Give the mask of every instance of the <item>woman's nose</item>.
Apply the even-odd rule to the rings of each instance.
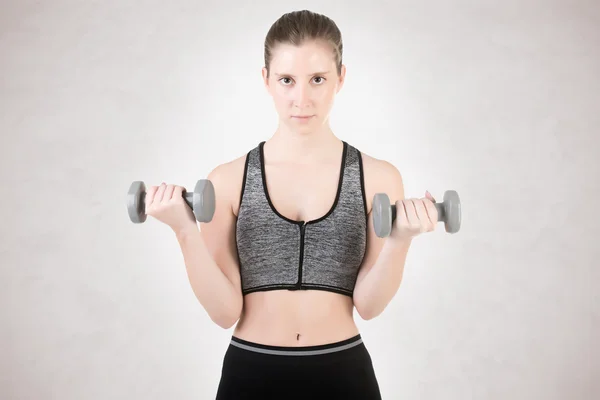
[[[294,99],[297,106],[302,107],[307,106],[310,102],[310,95],[309,88],[302,86],[298,86],[295,95],[295,99]]]

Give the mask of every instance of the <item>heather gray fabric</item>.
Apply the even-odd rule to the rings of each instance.
[[[241,197],[241,203],[236,226],[236,238],[241,272],[242,290],[243,294],[259,291],[280,289],[297,290],[313,289],[330,291],[352,296],[357,275],[365,253],[367,228],[366,202],[361,153],[355,148],[343,141],[343,152],[336,198],[329,212],[317,220],[307,221],[294,221],[283,216],[275,209],[266,190],[263,148],[265,141],[247,153]]]

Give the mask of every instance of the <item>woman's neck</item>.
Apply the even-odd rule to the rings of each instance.
[[[286,127],[280,125],[271,138],[265,144],[265,153],[268,149],[270,160],[274,162],[281,161],[291,161],[301,163],[310,163],[316,161],[329,160],[338,156],[343,143],[335,135],[328,125],[324,125],[322,129],[311,132],[295,132],[290,130]]]

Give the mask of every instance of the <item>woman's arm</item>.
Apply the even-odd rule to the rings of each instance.
[[[393,234],[385,238],[380,238],[375,234],[372,215],[370,210],[368,216],[367,248],[363,263],[360,269],[353,296],[354,305],[362,319],[368,320],[376,317],[382,313],[397,292],[401,283],[408,251],[411,243],[411,239],[397,238]],[[389,196],[391,204],[404,199],[403,181],[400,173],[393,165],[387,162],[364,156],[365,182],[368,206],[372,210],[371,201],[374,194],[380,192],[385,193]]]
[[[183,255],[189,281],[195,295],[214,323],[225,329],[232,327],[238,320],[241,314],[243,303],[235,237],[236,217],[232,210],[232,201],[240,196],[235,184],[241,177],[237,176],[236,161],[216,167],[207,177],[211,181],[215,189],[215,196],[216,204],[214,216],[210,223],[200,223],[200,229],[191,229],[175,233]]]

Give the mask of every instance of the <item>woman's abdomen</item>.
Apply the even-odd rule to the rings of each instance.
[[[351,297],[324,291],[306,290],[298,291],[276,290],[248,294],[244,298],[244,307],[242,315],[235,328],[233,335],[244,340],[271,345],[288,346],[309,346],[336,342],[358,334],[358,330],[353,317],[353,305]]]

